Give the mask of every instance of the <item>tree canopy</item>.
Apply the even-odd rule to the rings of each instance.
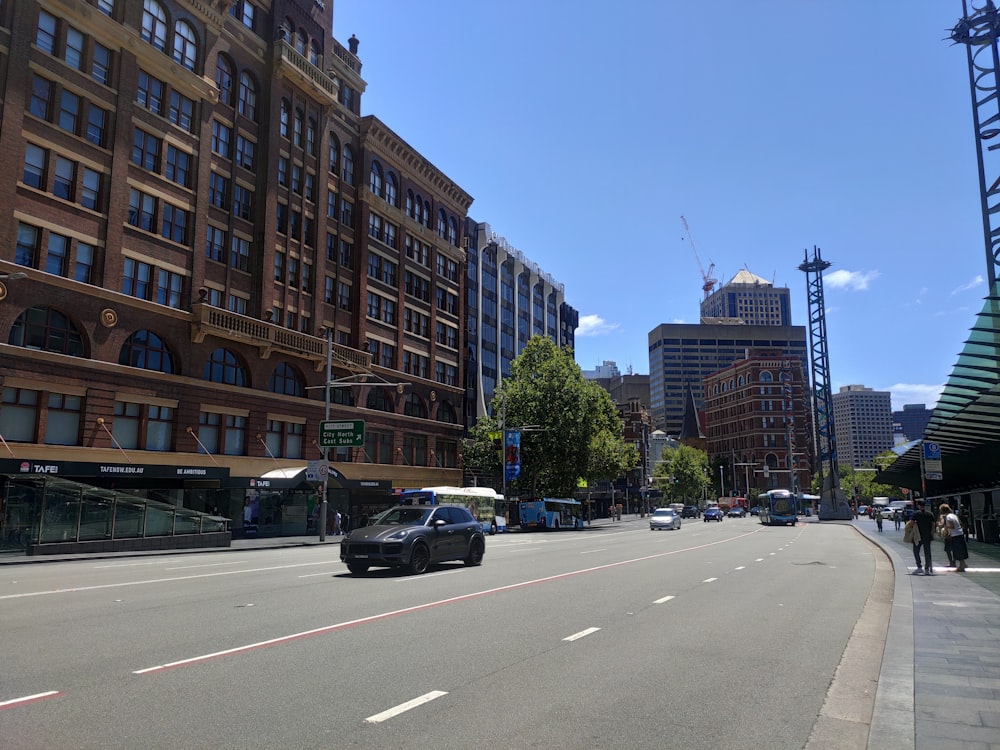
[[[662,490],[666,496],[678,501],[685,500],[700,502],[704,493],[712,484],[709,474],[709,464],[706,451],[682,444],[675,450],[664,452],[662,459],[653,469],[653,484]]]
[[[624,442],[622,422],[608,393],[596,383],[586,380],[568,348],[560,349],[548,337],[534,336],[511,365],[511,375],[501,381],[490,404],[489,415],[480,418],[472,430],[464,450],[464,464],[492,477],[500,477],[503,466],[498,443],[504,430],[521,430],[520,477],[507,483],[508,494],[526,497],[571,497],[581,479],[590,482],[616,478],[639,463],[637,448]]]

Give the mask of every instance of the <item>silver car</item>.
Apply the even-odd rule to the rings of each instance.
[[[680,529],[682,521],[681,516],[672,509],[668,508],[659,508],[654,510],[649,520],[650,526],[650,530],[671,529]]]

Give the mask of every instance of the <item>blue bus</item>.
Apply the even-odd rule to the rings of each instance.
[[[792,492],[778,489],[759,494],[758,501],[760,508],[760,522],[764,525],[794,525],[798,520],[798,500]]]
[[[539,530],[584,529],[583,504],[576,500],[567,498],[544,498],[540,500],[522,501],[519,505],[519,520],[522,530],[534,529]]]
[[[434,486],[420,489],[403,490],[399,497],[399,505],[458,505],[468,508],[482,525],[483,533],[492,534],[507,531],[507,504],[502,495],[490,488],[482,487],[462,487]]]

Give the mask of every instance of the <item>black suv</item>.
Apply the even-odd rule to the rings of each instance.
[[[701,512],[699,508],[695,505],[687,505],[682,509],[681,518],[697,518],[701,516]]]
[[[400,506],[387,511],[375,519],[375,524],[351,531],[341,542],[340,557],[352,574],[362,574],[372,566],[402,568],[412,574],[422,574],[434,563],[459,559],[471,567],[482,564],[485,548],[485,542],[481,523],[475,519],[467,508],[456,506]]]

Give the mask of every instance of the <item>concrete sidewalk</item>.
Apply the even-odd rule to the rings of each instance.
[[[948,562],[940,539],[931,543],[935,576],[914,576],[916,567],[911,545],[902,541],[903,532],[887,521],[879,533],[873,520],[864,518],[851,522],[858,531],[880,546],[890,558],[895,572],[894,596],[877,690],[868,746],[869,750],[932,750],[961,747],[965,750],[1000,750],[1000,546],[969,541],[968,572],[960,574],[942,565]]]

